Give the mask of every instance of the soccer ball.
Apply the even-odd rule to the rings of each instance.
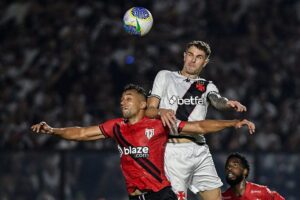
[[[132,35],[143,36],[149,32],[152,26],[153,22],[153,18],[150,12],[150,11],[145,8],[141,7],[132,7],[126,12],[123,18],[123,24],[124,30],[128,33]]]

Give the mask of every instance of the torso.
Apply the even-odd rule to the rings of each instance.
[[[160,120],[154,119],[144,118],[136,124],[131,125],[121,120],[111,125],[113,130],[111,133],[106,133],[109,137],[113,137],[118,144],[121,160],[121,168],[126,181],[127,189],[129,194],[134,194],[137,189],[141,191],[148,190],[158,191],[163,188],[170,185],[164,174],[164,153],[168,135]],[[109,127],[104,124],[104,126]]]
[[[207,97],[210,92],[218,92],[218,90],[213,83],[201,78],[192,79],[188,79],[184,76],[177,72],[166,71],[162,71],[163,75],[161,79],[164,80],[157,80],[163,82],[163,88],[159,95],[152,95],[160,97],[160,108],[171,109],[176,112],[176,118],[183,121],[195,121],[204,120],[206,116],[209,103]],[[191,139],[179,138],[174,138],[170,141],[175,142],[191,142]],[[193,136],[197,141],[201,142],[205,142],[205,138],[200,135],[198,136]],[[155,87],[152,92],[156,93],[155,92]]]

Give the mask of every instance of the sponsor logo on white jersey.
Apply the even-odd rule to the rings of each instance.
[[[123,147],[123,148],[118,145],[118,148],[120,155],[121,158],[123,155],[130,155],[134,157],[135,158],[148,158],[149,156],[149,147],[145,146],[141,146],[133,147],[131,146],[127,147]]]
[[[169,103],[172,105],[176,103],[179,105],[198,105],[202,104],[203,106],[204,102],[204,99],[197,96],[195,97],[191,96],[190,98],[181,98],[178,96],[173,95],[169,100]]]

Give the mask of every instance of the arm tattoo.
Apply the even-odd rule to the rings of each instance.
[[[227,110],[231,108],[227,105],[227,103],[228,99],[224,97],[223,98],[220,94],[212,92],[208,94],[208,98],[210,102],[213,106],[214,107],[218,110]]]

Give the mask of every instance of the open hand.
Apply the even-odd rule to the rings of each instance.
[[[255,124],[252,122],[245,119],[243,120],[238,122],[235,126],[235,128],[240,128],[244,126],[247,126],[249,130],[249,133],[252,134],[255,132]]]
[[[227,103],[228,107],[229,106],[238,112],[243,112],[247,111],[247,110],[246,106],[242,105],[240,102],[231,100],[228,100]]]
[[[170,130],[174,129],[174,128],[176,125],[176,119],[175,112],[173,110],[169,109],[159,109],[160,113],[161,120],[164,126],[168,126]]]

